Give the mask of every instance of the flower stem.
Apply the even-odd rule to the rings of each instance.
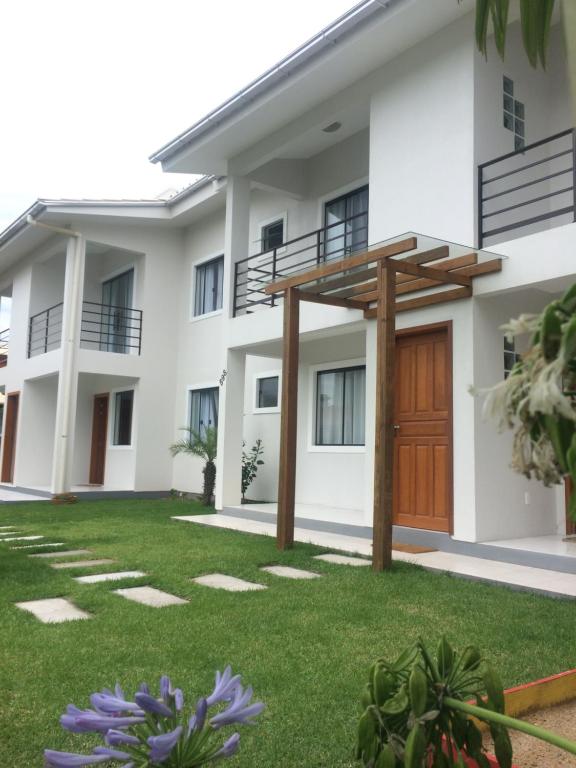
[[[562,749],[576,755],[576,743],[570,740],[524,721],[496,712],[473,705],[449,697],[445,697],[443,702],[451,708],[485,721],[494,723],[528,734]]]

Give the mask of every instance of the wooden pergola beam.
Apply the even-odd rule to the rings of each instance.
[[[367,309],[367,302],[351,299],[346,299],[324,294],[308,294],[302,291],[300,293],[300,300],[303,301],[346,308],[363,310]]]
[[[426,278],[440,283],[451,284],[456,284],[469,287],[471,284],[471,278],[460,274],[448,272],[442,269],[426,267],[403,262],[400,260],[395,260],[394,268],[399,272],[421,278]]]
[[[266,294],[277,294],[285,292],[289,287],[297,287],[343,272],[404,253],[413,250],[417,247],[417,238],[411,237],[385,246],[337,261],[328,263],[304,273],[287,278],[267,285],[264,290]]]
[[[286,290],[284,298],[282,387],[281,404],[281,418],[277,528],[277,547],[281,550],[293,547],[294,537],[295,493],[297,446],[298,369],[299,365],[299,290],[291,287]]]
[[[446,290],[407,300],[396,302],[395,312],[397,313],[417,309],[428,306],[472,297],[472,287],[461,287],[456,289]],[[364,319],[373,319],[377,318],[377,307],[372,307],[364,311]]]
[[[302,292],[311,293],[323,293],[355,285],[359,279],[364,280],[375,279],[377,276],[377,267],[372,267],[362,271],[360,274],[354,273],[323,281],[321,284],[308,286],[302,289]],[[407,261],[416,264],[421,264],[445,258],[449,256],[449,246],[440,246],[424,252],[403,257],[403,261]],[[410,279],[408,276],[398,275],[396,280]],[[346,293],[338,291],[336,295],[346,297]]]

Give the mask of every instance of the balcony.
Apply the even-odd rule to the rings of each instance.
[[[276,296],[265,294],[265,287],[271,282],[312,269],[328,261],[340,260],[356,252],[366,251],[368,244],[368,212],[363,212],[285,242],[280,245],[236,262],[234,274],[234,293],[233,316],[248,314],[264,308],[275,306],[278,300]]]
[[[480,248],[572,222],[576,220],[576,129],[569,129],[478,166],[478,242]]]
[[[125,354],[140,355],[142,334],[142,311],[131,308],[83,301],[80,337],[80,347],[87,349]],[[28,346],[28,358],[43,354],[61,347],[63,303],[59,303],[31,317],[29,321]]]

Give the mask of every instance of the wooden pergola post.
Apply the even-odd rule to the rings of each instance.
[[[391,567],[393,516],[394,410],[395,345],[395,290],[396,276],[393,261],[378,261],[377,268],[377,312],[376,393],[374,477],[373,550],[373,570],[378,572]]]
[[[277,547],[281,550],[292,548],[294,541],[295,491],[296,479],[297,433],[298,380],[299,356],[299,322],[300,292],[298,288],[288,287],[284,295],[282,387],[278,501],[277,524]]]

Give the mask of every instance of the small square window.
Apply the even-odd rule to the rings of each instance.
[[[524,105],[521,101],[514,100],[514,113],[517,118],[524,120],[525,118],[525,109]],[[511,111],[513,110],[508,110]]]
[[[284,242],[284,219],[280,219],[262,227],[261,233],[262,253],[282,246]]]
[[[257,408],[274,408],[278,407],[278,400],[279,378],[278,376],[272,376],[257,379]]]
[[[516,135],[523,137],[524,137],[525,133],[525,126],[524,121],[519,119],[515,119],[515,128],[514,128]]]
[[[134,392],[132,389],[127,391],[119,392],[115,393],[114,410],[114,419],[113,446],[130,446],[132,441],[132,420]]]
[[[514,141],[514,146],[516,151],[521,150],[525,147],[525,142],[523,137],[516,135],[515,134]]]
[[[503,76],[503,87],[504,93],[508,94],[513,96],[514,92],[514,84],[511,78],[507,77],[508,76]]]
[[[514,130],[514,119],[513,115],[507,112],[504,112],[504,114],[503,123],[505,128],[512,131]]]
[[[515,112],[514,106],[516,102],[514,100],[510,95],[504,94],[503,97],[503,106],[504,110],[511,113]]]

